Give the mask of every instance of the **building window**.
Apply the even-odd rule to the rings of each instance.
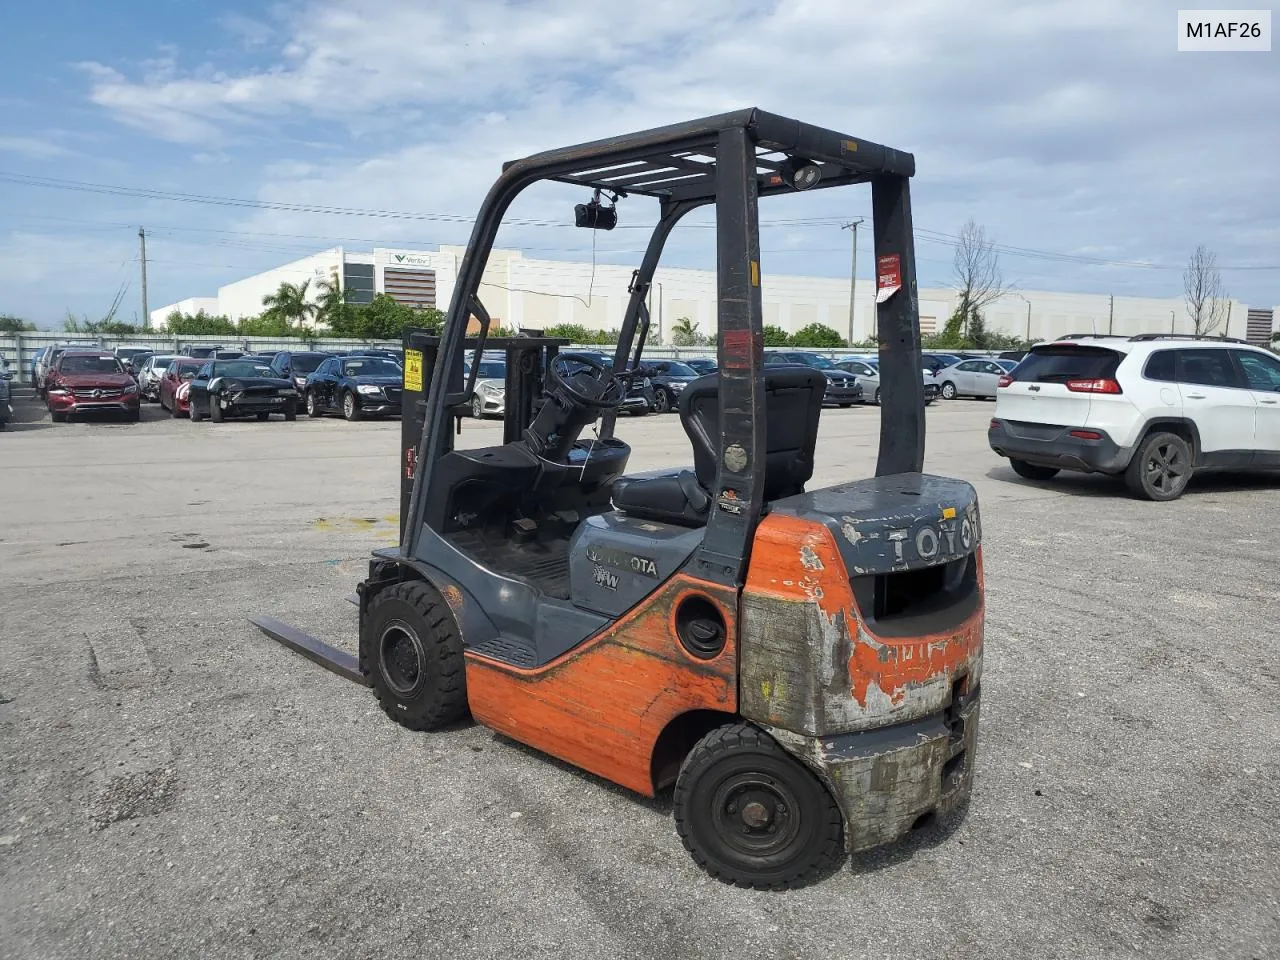
[[[367,304],[372,302],[375,293],[374,264],[344,263],[343,287],[346,295],[347,301],[354,304]]]
[[[426,269],[405,269],[386,267],[383,274],[384,291],[398,301],[416,309],[436,306],[436,275],[434,270]]]

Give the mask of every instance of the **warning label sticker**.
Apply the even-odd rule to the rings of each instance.
[[[404,374],[404,390],[409,391],[421,392],[423,388],[423,354],[419,351],[406,349],[405,353]]]

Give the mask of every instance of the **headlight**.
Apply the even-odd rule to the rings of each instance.
[[[47,389],[47,394],[56,394],[60,395],[69,393],[68,388],[57,386],[52,386]]]
[[[679,381],[674,381],[669,385],[673,392],[680,392],[686,387],[686,383]]]
[[[479,392],[487,396],[496,396],[504,392],[506,386],[499,386],[488,382],[480,384]]]
[[[645,377],[643,380],[643,387],[646,389],[650,389],[652,386],[651,378]]]
[[[381,393],[381,388],[375,385],[361,384],[356,386],[359,393],[365,395],[373,395]]]
[[[294,377],[294,382],[296,386],[300,389],[304,387],[306,383],[306,377]]]
[[[138,387],[136,383],[131,383],[126,385],[123,391],[125,395],[133,394],[138,392]]]

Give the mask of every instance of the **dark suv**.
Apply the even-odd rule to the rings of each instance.
[[[824,397],[824,403],[846,408],[863,400],[863,389],[856,376],[839,367],[827,357],[805,351],[765,351],[764,360],[766,366],[787,365],[801,365],[821,370],[828,379]]]

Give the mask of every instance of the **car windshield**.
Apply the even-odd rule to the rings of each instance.
[[[673,361],[669,361],[666,365],[666,374],[671,376],[680,377],[697,377],[698,373],[694,368],[684,363]]]
[[[148,362],[151,364],[153,368],[164,368],[173,362],[176,358],[172,356],[155,356],[148,358]]]
[[[1041,382],[1062,383],[1076,379],[1107,379],[1113,377],[1121,358],[1120,354],[1112,350],[1091,346],[1064,345],[1035,347],[1010,374],[1016,382]]]
[[[388,360],[377,357],[363,357],[350,360],[344,360],[342,364],[343,374],[347,376],[357,377],[361,376],[390,377],[400,376],[403,372],[398,365]]]
[[[290,359],[290,365],[295,374],[305,374],[313,372],[329,357],[323,354],[293,354]]]
[[[505,379],[506,375],[506,367],[505,362],[497,361],[480,361],[477,375],[479,379]]]
[[[218,362],[214,365],[213,376],[224,377],[276,377],[277,375],[266,363],[247,360],[233,360],[229,361]]]
[[[803,363],[809,366],[821,369],[834,369],[836,365],[829,358],[815,354],[796,354],[795,356],[799,362]]]
[[[65,355],[62,360],[60,368],[61,372],[78,374],[83,373],[122,373],[119,362],[112,356]]]

